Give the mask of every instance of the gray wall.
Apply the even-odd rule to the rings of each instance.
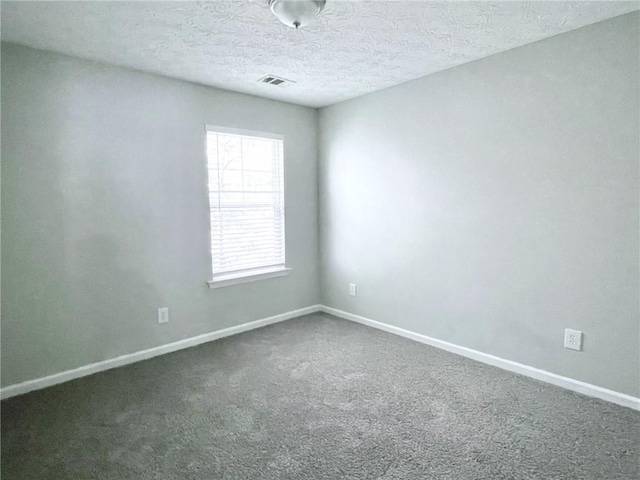
[[[2,46],[2,385],[8,385],[318,303],[317,194],[317,112],[312,109],[204,87],[7,44]],[[291,276],[209,291],[205,281],[210,280],[209,224],[204,147],[204,123],[285,134],[286,247]],[[158,326],[156,319],[158,306],[170,307],[170,323]]]
[[[639,58],[638,13],[636,12],[323,109],[320,114],[321,280],[324,304],[423,334],[632,395],[639,396],[640,348],[638,262]],[[583,353],[563,349],[563,331],[569,326],[585,333]],[[358,297],[348,297],[348,282],[358,283]]]

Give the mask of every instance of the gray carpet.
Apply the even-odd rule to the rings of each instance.
[[[2,405],[2,479],[115,479],[235,479],[599,479],[639,479],[640,412],[592,399],[363,326],[319,314],[282,323],[4,401]]]

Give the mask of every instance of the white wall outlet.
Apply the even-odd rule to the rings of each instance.
[[[564,343],[564,347],[570,349],[581,351],[582,349],[583,332],[571,329],[565,329]]]
[[[168,323],[169,319],[169,311],[168,307],[160,307],[162,308],[158,308],[158,324],[161,324]]]
[[[356,284],[352,283],[350,283],[349,286],[349,295],[352,296],[356,296],[357,292],[357,289]]]

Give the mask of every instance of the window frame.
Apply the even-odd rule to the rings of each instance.
[[[234,128],[205,124],[204,133],[204,141],[207,193],[209,236],[208,248],[211,279],[207,283],[211,289],[224,287],[256,281],[285,276],[289,275],[292,269],[287,266],[286,243],[286,190],[285,186],[284,135],[274,133]],[[230,272],[213,273],[213,264],[211,234],[212,228],[210,191],[208,186],[209,182],[208,132],[254,137],[265,139],[277,140],[282,142],[282,174],[283,234],[283,250],[284,263],[280,265],[247,268]]]

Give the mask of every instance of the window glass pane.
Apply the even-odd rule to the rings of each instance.
[[[246,170],[245,173],[244,182],[245,190],[250,191],[272,191],[274,186],[273,172],[267,171],[256,171]]]
[[[243,191],[243,171],[234,169],[224,169],[226,170],[221,170],[219,174],[220,180],[219,189],[226,191]]]
[[[244,155],[244,168],[251,170],[256,170],[270,172],[274,170],[274,166],[272,163],[277,157],[273,150],[278,147],[277,146],[278,141],[272,140],[263,140],[250,138],[252,139],[245,139],[243,147]]]

